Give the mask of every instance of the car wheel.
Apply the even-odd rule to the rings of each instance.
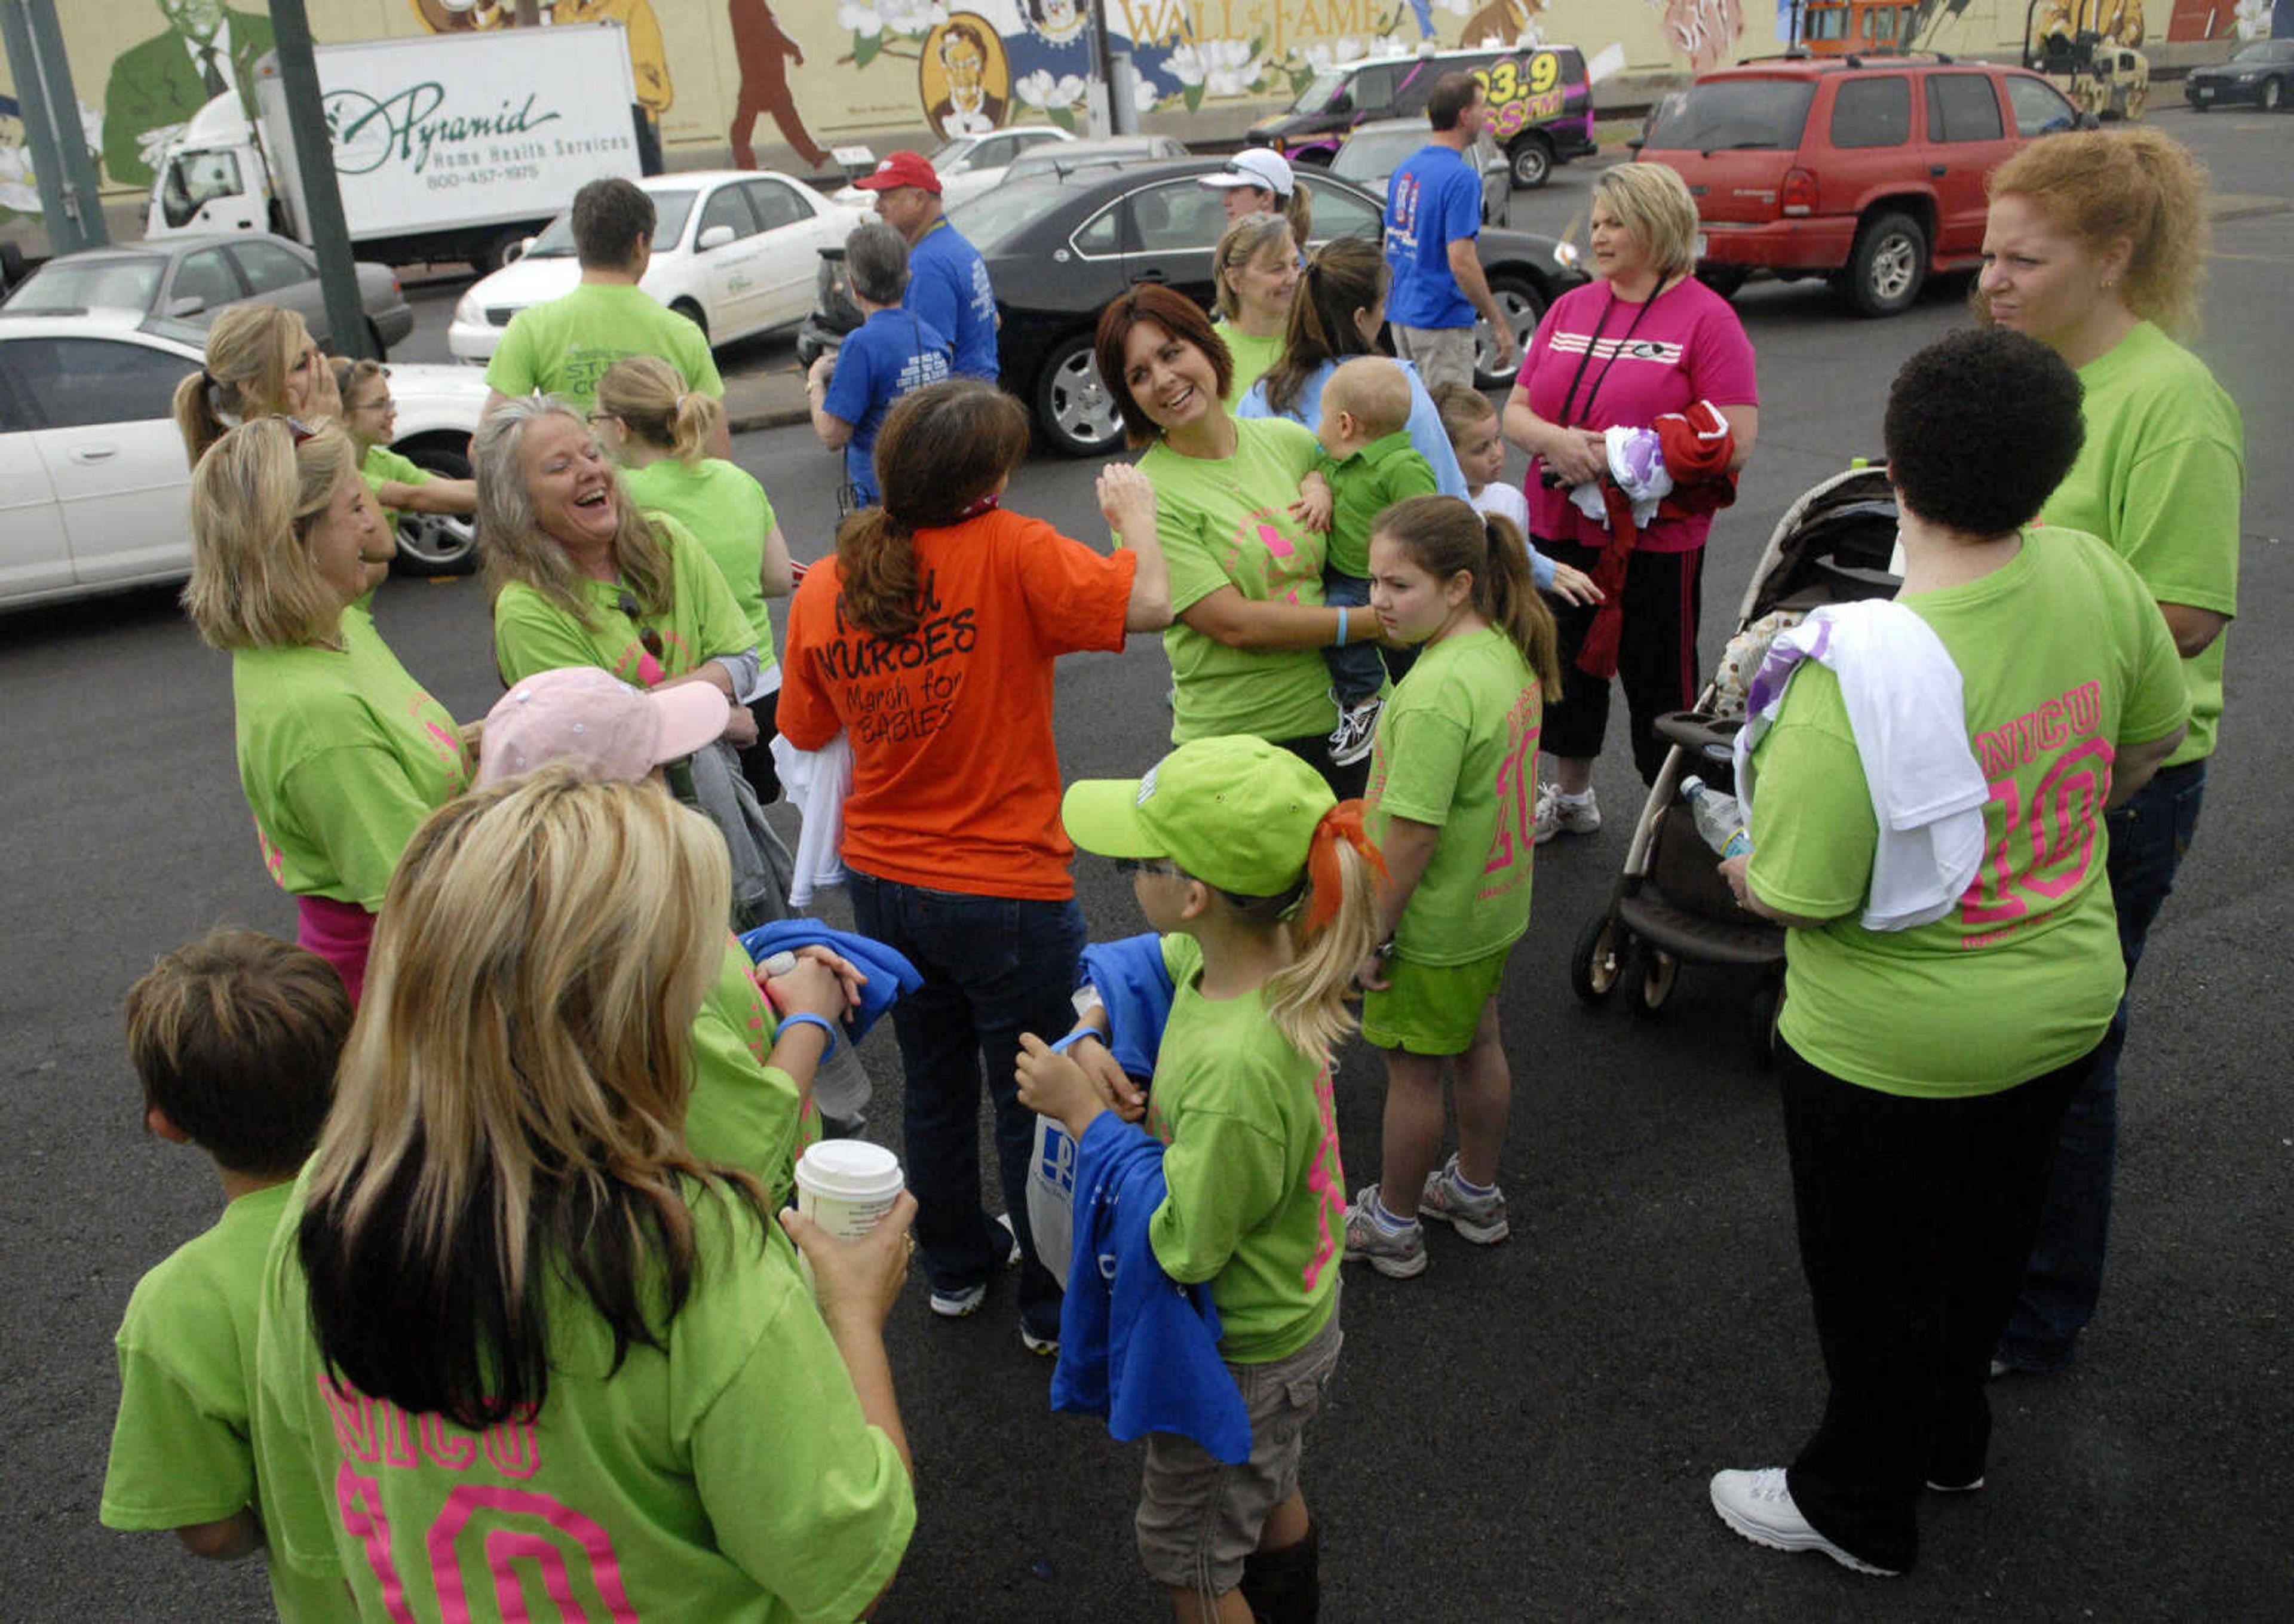
[[[1724,299],[1732,298],[1743,288],[1750,274],[1750,267],[1732,264],[1712,264],[1699,267],[1696,272],[1696,278]]]
[[[1515,337],[1517,357],[1525,353],[1546,304],[1535,285],[1510,275],[1491,278],[1490,291]],[[1475,331],[1475,386],[1478,390],[1501,387],[1512,384],[1518,361],[1511,368],[1498,365],[1495,343],[1487,321],[1476,321]]]
[[[395,567],[404,573],[425,577],[468,574],[477,566],[474,519],[467,516],[409,513],[401,514],[397,528]],[[395,448],[414,463],[439,478],[468,480],[472,476],[470,465],[461,453],[434,439]]]
[[[2285,103],[2285,86],[2283,81],[2274,77],[2266,81],[2261,89],[2260,104],[2263,110],[2272,113],[2280,110]]]
[[[1114,397],[1101,377],[1094,356],[1092,333],[1077,333],[1053,347],[1040,372],[1034,393],[1037,420],[1048,443],[1063,455],[1078,458],[1102,455],[1119,447],[1124,427]]]
[[[1544,186],[1550,178],[1553,163],[1552,148],[1542,134],[1529,134],[1519,139],[1509,150],[1512,183],[1517,189],[1533,190]]]
[[[1888,213],[1870,219],[1858,234],[1847,273],[1847,293],[1858,309],[1867,316],[1881,317],[1899,314],[1915,302],[1924,281],[1928,265],[1928,242],[1919,222],[1904,214]]]
[[[709,328],[705,313],[697,303],[689,297],[680,297],[670,305],[671,311],[689,320],[699,329],[705,341],[709,337]]]

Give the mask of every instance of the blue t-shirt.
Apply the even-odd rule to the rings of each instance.
[[[823,403],[825,411],[853,426],[845,448],[847,479],[856,487],[864,506],[877,500],[872,460],[874,441],[891,402],[903,394],[950,377],[952,346],[935,326],[906,309],[880,309],[845,338],[837,356]]]
[[[1432,142],[1410,158],[1390,178],[1386,214],[1385,254],[1393,272],[1387,319],[1396,326],[1427,329],[1471,327],[1477,318],[1450,271],[1449,243],[1478,237],[1483,188],[1479,176],[1452,148]]]
[[[996,381],[999,376],[995,298],[987,269],[980,253],[945,219],[936,222],[909,250],[910,280],[902,305],[953,341],[956,373]]]

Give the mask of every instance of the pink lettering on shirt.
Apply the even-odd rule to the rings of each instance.
[[[2101,724],[2100,684],[2081,684],[1998,727],[1976,732],[1976,754],[1989,779],[1986,821],[1989,839],[1982,863],[1961,899],[1962,949],[1973,950],[1999,943],[2087,881],[2093,869],[2096,825],[2109,800],[2115,751],[2110,741],[2095,735]],[[2044,759],[2049,764],[2027,800],[2015,772]]]
[[[482,1536],[479,1566],[493,1578],[495,1610],[506,1623],[530,1619],[516,1564],[533,1563],[561,1618],[589,1617],[586,1594],[579,1603],[570,1558],[579,1558],[587,1582],[578,1588],[594,1595],[613,1624],[637,1624],[639,1615],[628,1596],[610,1535],[598,1522],[546,1494],[523,1489],[463,1482],[455,1486],[425,1537],[429,1564],[437,1586],[442,1617],[450,1624],[470,1624],[473,1615],[464,1579],[464,1553],[458,1548],[474,1519],[482,1512],[539,1522],[539,1529],[487,1525]]]
[[[1319,1134],[1314,1160],[1308,1180],[1309,1189],[1317,1196],[1317,1247],[1302,1271],[1303,1283],[1309,1291],[1314,1289],[1324,1269],[1330,1265],[1337,1251],[1336,1235],[1343,1232],[1346,1200],[1336,1119],[1334,1082],[1327,1060],[1319,1068],[1314,1084]]]

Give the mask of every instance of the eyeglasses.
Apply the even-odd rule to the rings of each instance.
[[[655,628],[639,623],[637,628],[639,644],[647,654],[657,660],[663,657],[664,644],[662,633]],[[633,594],[625,591],[619,595],[616,605],[619,611],[634,622],[638,621],[642,608]]]
[[[593,410],[587,414],[585,422],[593,428],[602,423],[618,420],[618,414],[601,410]]]

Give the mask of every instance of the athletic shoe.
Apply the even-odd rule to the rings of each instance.
[[[1785,1467],[1769,1467],[1755,1471],[1723,1470],[1711,1479],[1710,1496],[1716,1513],[1729,1528],[1754,1544],[1787,1551],[1819,1551],[1843,1566],[1858,1572],[1883,1577],[1899,1577],[1901,1571],[1884,1568],[1855,1556],[1818,1532],[1797,1507],[1788,1490]]]
[[[1601,827],[1601,818],[1595,792],[1589,787],[1582,802],[1564,799],[1554,782],[1542,783],[1538,790],[1533,832],[1534,844],[1545,844],[1558,833],[1590,834]]]
[[[1463,1238],[1480,1246],[1503,1242],[1510,1235],[1503,1190],[1493,1184],[1486,1196],[1468,1197],[1458,1185],[1458,1157],[1453,1154],[1439,1172],[1428,1175],[1419,1208],[1419,1217],[1449,1223]]]
[[[1021,1327],[1020,1335],[1024,1347],[1030,1353],[1041,1358],[1056,1359],[1060,1352],[1060,1341],[1056,1336],[1042,1336],[1031,1331],[1023,1322]]]
[[[1985,1485],[1986,1478],[1980,1474],[1970,1481],[1960,1482],[1943,1482],[1932,1479],[1926,1480],[1926,1487],[1932,1491],[1949,1494],[1967,1493],[1981,1490]]]
[[[984,1302],[988,1287],[984,1281],[970,1287],[949,1289],[936,1288],[931,1292],[929,1304],[932,1313],[948,1318],[963,1318],[976,1313]],[[994,1221],[1005,1232],[1008,1245],[1003,1265],[1007,1269],[1016,1267],[1021,1260],[1021,1250],[1008,1214],[997,1214]]]
[[[1334,766],[1349,766],[1363,760],[1371,753],[1378,719],[1384,700],[1374,696],[1353,706],[1342,709],[1338,726],[1329,736],[1330,757]]]
[[[1379,1185],[1373,1183],[1364,1187],[1346,1211],[1344,1262],[1368,1261],[1378,1272],[1395,1279],[1412,1278],[1423,1272],[1428,1265],[1422,1224],[1414,1218],[1400,1232],[1388,1232],[1371,1216],[1371,1208],[1379,1198]]]

